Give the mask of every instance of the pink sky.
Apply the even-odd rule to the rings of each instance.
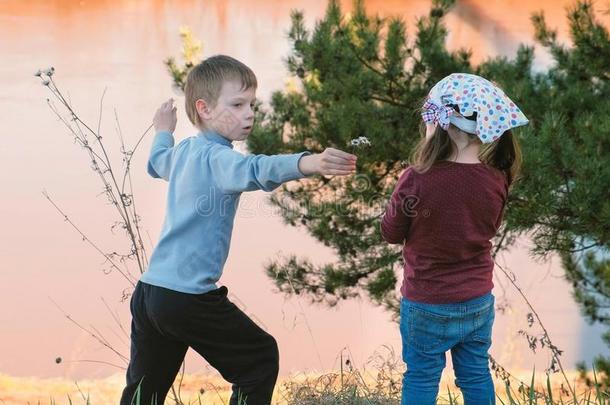
[[[161,60],[180,54],[179,26],[188,25],[203,43],[204,56],[223,52],[237,57],[251,66],[259,78],[259,96],[266,102],[271,92],[282,88],[285,75],[283,60],[288,51],[289,12],[293,8],[304,9],[309,26],[323,14],[326,1],[212,1],[204,3],[193,1],[33,1],[6,0],[0,3],[0,50],[4,62],[0,66],[0,97],[5,131],[0,146],[0,180],[4,186],[0,215],[3,224],[0,236],[0,337],[0,373],[23,376],[103,377],[121,370],[97,364],[69,362],[86,359],[121,363],[119,359],[72,325],[52,303],[50,297],[84,326],[96,326],[122,352],[128,356],[128,341],[118,331],[100,298],[104,298],[117,313],[128,331],[130,319],[128,304],[119,302],[121,290],[128,286],[119,274],[104,275],[101,270],[103,259],[68,226],[41,194],[44,188],[80,228],[108,252],[127,245],[122,235],[114,236],[108,231],[116,217],[100,192],[100,183],[90,168],[84,151],[77,147],[45,103],[48,93],[33,75],[37,69],[55,66],[57,81],[85,121],[96,122],[101,94],[107,88],[102,130],[113,153],[118,149],[112,112],[115,107],[127,142],[131,146],[151,121],[156,107],[171,95],[179,99],[177,140],[194,134],[184,112],[182,96],[171,90],[171,80]],[[341,350],[349,347],[356,365],[363,365],[374,352],[386,344],[400,353],[400,333],[388,314],[365,300],[341,303],[337,308],[310,307],[306,298],[284,299],[264,274],[264,263],[279,253],[296,253],[321,263],[333,260],[333,253],[308,235],[305,230],[288,227],[272,211],[263,192],[255,192],[243,197],[236,221],[231,251],[222,280],[236,299],[277,337],[281,349],[281,373],[336,368]],[[540,312],[556,344],[565,351],[564,360],[570,368],[574,362],[605,349],[597,331],[581,321],[557,260],[538,264],[528,257],[525,239],[505,259]],[[530,12],[544,7],[549,24],[565,28],[564,1],[471,1],[464,1],[449,17],[449,45],[470,44],[477,60],[483,55],[513,55],[519,42],[531,42]],[[133,161],[133,177],[140,216],[155,242],[163,219],[166,184],[147,176],[143,167],[152,137],[148,137]],[[523,304],[515,300],[515,313],[497,316],[492,355],[516,368],[530,368],[534,361],[516,330],[526,327]],[[429,8],[429,1],[368,1],[369,8],[388,14],[401,14],[409,26]],[[205,362],[189,351],[186,371],[206,370]],[[543,352],[535,358],[538,370],[546,366],[549,353]],[[53,362],[58,355],[65,360],[59,366]],[[540,53],[539,66],[549,61]],[[495,281],[507,282],[498,271]],[[498,283],[494,293],[501,296]]]

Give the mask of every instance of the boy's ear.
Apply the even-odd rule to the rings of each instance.
[[[204,100],[202,99],[198,99],[195,104],[198,114],[203,120],[207,120],[211,119],[211,108],[209,104]]]

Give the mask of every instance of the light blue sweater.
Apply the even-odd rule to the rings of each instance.
[[[156,134],[152,146],[147,168],[148,173],[153,177],[169,181],[166,213],[159,240],[151,256],[148,268],[141,276],[142,282],[185,293],[201,294],[217,288],[216,284],[221,276],[228,254],[236,210],[242,192],[256,190],[272,191],[284,182],[305,177],[298,168],[298,160],[307,152],[274,156],[258,155],[245,155],[233,150],[232,142],[217,133],[209,130],[187,138],[174,146],[174,138],[170,132],[162,131]]]

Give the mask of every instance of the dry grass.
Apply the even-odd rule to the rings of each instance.
[[[402,369],[398,362],[390,359],[370,369],[353,369],[347,360],[340,371],[321,374],[296,374],[279,380],[276,386],[274,405],[391,405],[400,403]],[[73,381],[62,378],[45,379],[33,378],[23,378],[0,375],[0,404],[10,405],[25,404],[116,404],[120,397],[124,382],[124,374],[117,374],[103,379]],[[512,382],[510,390],[513,403],[509,398],[505,381],[495,378],[498,404],[561,404],[610,404],[610,395],[606,392],[589,388],[579,379],[577,371],[569,371],[568,376],[577,392],[576,402],[559,382],[563,379],[552,376],[548,384],[545,373],[535,374],[535,391],[539,393],[537,400],[528,387],[531,383],[532,373],[525,372],[514,376],[525,382],[520,390],[518,381]],[[203,374],[188,374],[183,377],[180,395],[183,404],[196,404],[215,405],[228,404],[230,385],[219,377]],[[461,396],[453,381],[453,374],[446,370],[441,381],[438,404],[462,404]],[[166,404],[173,404],[169,395]],[[550,386],[553,402],[548,394]]]

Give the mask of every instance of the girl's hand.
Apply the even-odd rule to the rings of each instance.
[[[355,173],[357,156],[334,148],[327,148],[322,153],[304,156],[299,161],[299,169],[304,175],[308,176],[313,174],[328,175],[347,175]]]
[[[157,133],[161,131],[167,131],[173,133],[175,129],[177,121],[176,110],[176,106],[173,106],[174,99],[170,97],[170,99],[161,105],[156,112],[153,121],[154,128]]]

